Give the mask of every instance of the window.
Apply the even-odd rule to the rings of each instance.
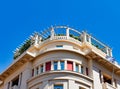
[[[12,80],[12,87],[16,85],[17,86],[18,86],[19,78],[19,76],[16,77],[16,78]]]
[[[84,71],[83,70],[83,66],[81,66],[81,73],[82,75]]]
[[[40,72],[43,73],[43,65],[41,65],[40,68]]]
[[[39,68],[37,66],[36,70],[36,74],[37,76],[39,72]]]
[[[73,62],[69,61],[67,61],[67,70],[73,71]]]
[[[51,69],[51,62],[47,62],[46,65],[46,71],[50,71]]]
[[[54,89],[63,89],[63,85],[54,85]]]
[[[32,78],[34,75],[34,69],[32,69]]]
[[[89,74],[87,66],[86,69],[86,74],[88,77]]]
[[[10,87],[10,82],[8,82],[7,89],[11,88]]]
[[[114,79],[115,85],[116,88],[117,86],[117,81],[118,80]]]
[[[56,60],[54,63],[54,70],[57,70],[58,68],[58,62]]]
[[[62,45],[56,45],[56,47],[60,48],[64,46]]]
[[[61,70],[64,70],[64,61],[60,61]]]
[[[79,66],[80,65],[76,64],[76,72],[79,72]]]
[[[80,87],[78,88],[80,89],[84,89],[86,88]]]
[[[104,84],[106,82],[110,84],[112,84],[112,78],[108,75],[103,75]]]

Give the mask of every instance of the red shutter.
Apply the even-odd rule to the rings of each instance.
[[[73,71],[73,62],[68,61],[67,64],[67,70]]]
[[[47,62],[46,65],[46,71],[50,71],[51,69],[51,62]]]

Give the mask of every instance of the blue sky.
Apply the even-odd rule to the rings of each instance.
[[[113,49],[113,55],[118,62],[120,63],[120,39],[119,41],[120,35],[120,1],[118,0],[1,0],[0,3],[0,72],[1,72],[11,64],[13,60],[13,51],[27,38],[35,31],[41,32],[39,31],[46,29],[52,25],[68,25],[73,28],[79,29],[79,31],[86,30],[87,30],[87,32],[91,34],[99,40],[108,45]]]

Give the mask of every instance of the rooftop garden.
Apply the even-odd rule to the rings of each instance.
[[[28,40],[26,40],[26,41],[20,48],[16,49],[15,54],[14,52],[14,57],[13,58],[15,59],[19,56],[31,46],[32,42],[32,40],[30,39]]]
[[[36,43],[35,41],[39,41],[37,42],[38,44],[40,40],[41,41],[44,41],[50,38],[51,34],[53,34],[55,36],[66,36],[67,31],[69,32],[69,36],[79,41],[84,41],[82,39],[84,35],[85,34],[81,33],[74,29],[70,29],[69,27],[69,31],[67,30],[65,29],[67,29],[66,26],[63,30],[63,28],[57,29],[59,28],[55,28],[53,32],[52,33],[50,29],[49,29],[42,32],[40,33],[42,34],[36,33],[34,34],[33,37],[28,40],[26,40],[24,44],[18,48],[16,50],[14,53],[14,58],[13,56],[14,60],[18,57],[29,48],[32,44]],[[90,35],[86,33],[87,38],[86,39],[88,43],[90,38],[91,40],[91,44],[98,49],[105,53],[107,53],[106,50],[106,45],[105,45],[99,41],[94,38],[93,37],[89,38]],[[37,40],[36,39],[37,37]]]

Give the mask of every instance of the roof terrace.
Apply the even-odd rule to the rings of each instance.
[[[112,49],[95,38],[91,36],[91,35],[86,32],[82,31],[84,32],[79,32],[79,31],[74,29],[67,26],[53,26],[51,27],[46,30],[42,31],[39,33],[35,33],[19,47],[15,50],[14,55],[14,59],[16,59],[27,50],[30,46],[35,45],[39,45],[47,41],[56,40],[69,40],[78,44],[87,44],[85,45],[90,47],[88,48],[92,48],[90,49],[95,50],[96,53],[102,54],[102,57],[103,55],[105,59],[107,57],[105,56],[112,57]]]

